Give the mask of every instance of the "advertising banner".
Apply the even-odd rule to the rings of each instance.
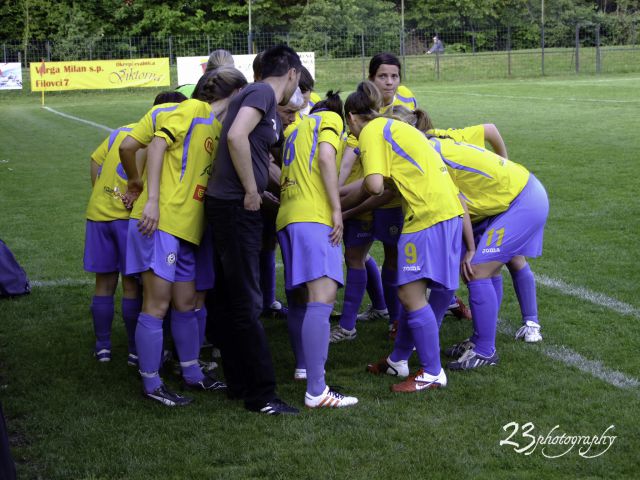
[[[22,89],[22,72],[21,63],[0,63],[0,90],[5,90]]]
[[[30,63],[31,77],[31,91],[52,91],[94,89],[108,89],[132,87],[157,87],[170,85],[169,58],[153,58],[151,59],[110,60],[86,61],[50,62]]]
[[[195,84],[205,71],[208,58],[208,56],[200,56],[198,57],[177,57],[178,85]],[[243,73],[249,82],[253,82],[253,70],[252,66],[255,54],[249,55],[233,55],[234,63],[235,67]],[[315,52],[298,52],[303,65],[310,71],[311,75],[315,78]]]

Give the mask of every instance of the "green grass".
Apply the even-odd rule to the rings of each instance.
[[[114,323],[114,362],[100,366],[90,357],[93,335],[88,306],[92,293],[91,276],[82,271],[84,211],[90,193],[89,156],[107,132],[57,116],[40,108],[38,95],[2,93],[0,125],[0,236],[12,249],[33,281],[84,280],[85,284],[34,287],[30,296],[0,302],[0,392],[20,478],[66,479],[233,478],[479,478],[637,478],[640,431],[637,419],[640,403],[640,387],[621,389],[545,355],[545,347],[564,345],[580,355],[633,378],[640,378],[638,315],[625,315],[540,285],[537,292],[545,342],[528,346],[500,333],[497,344],[503,362],[497,368],[450,375],[447,389],[399,397],[388,390],[394,379],[365,375],[363,366],[391,350],[383,323],[359,325],[357,341],[332,346],[327,367],[328,381],[359,397],[360,405],[348,411],[304,412],[297,418],[266,418],[246,412],[239,404],[211,394],[196,394],[196,405],[175,411],[142,400],[138,375],[126,366],[125,334],[117,313]],[[493,122],[500,128],[512,158],[530,168],[548,189],[551,205],[543,256],[531,262],[535,272],[621,300],[639,309],[636,235],[640,232],[637,180],[640,175],[637,131],[640,79],[637,75],[571,76],[554,78],[458,82],[412,81],[408,84],[441,127]],[[610,425],[615,425],[616,442],[606,454],[594,459],[582,459],[575,451],[552,461],[537,450],[528,457],[498,443],[507,436],[503,424],[534,422],[536,435],[545,435],[556,425],[566,434],[599,435]],[[139,118],[148,108],[156,91],[134,90],[47,94],[47,106],[115,128]],[[292,381],[293,364],[284,322],[264,319],[277,371],[279,395],[301,407],[305,386]],[[444,347],[469,335],[469,322],[445,319],[440,342]],[[501,317],[512,329],[519,325],[519,310],[507,275]],[[341,86],[346,92],[354,87],[336,72],[332,82],[321,72],[318,91]],[[350,66],[358,79],[360,64]],[[176,387],[178,380],[170,376],[167,383]],[[521,446],[529,442],[517,435]]]

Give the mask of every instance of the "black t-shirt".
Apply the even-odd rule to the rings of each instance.
[[[279,139],[279,120],[276,108],[277,104],[275,94],[270,85],[263,83],[257,82],[246,87],[230,102],[222,130],[216,155],[213,166],[213,172],[208,184],[206,195],[223,200],[235,200],[244,198],[245,191],[232,163],[227,140],[228,132],[240,109],[246,106],[255,108],[263,114],[261,120],[249,135],[252,163],[258,193],[262,193],[268,184],[269,150]]]

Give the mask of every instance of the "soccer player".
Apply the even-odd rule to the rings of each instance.
[[[203,64],[204,68],[203,74],[222,66],[234,66],[234,62],[232,54],[228,51],[224,49],[217,49],[210,53],[207,63]],[[184,94],[187,98],[191,98],[196,87],[196,84],[184,84],[176,88],[177,92]]]
[[[277,397],[275,390],[275,373],[264,329],[259,319],[261,310],[262,296],[259,285],[259,254],[261,249],[263,224],[259,210],[262,202],[262,195],[267,185],[270,160],[268,150],[280,140],[276,105],[287,103],[297,88],[300,74],[301,61],[295,51],[285,46],[275,46],[262,54],[262,80],[246,87],[231,103],[223,126],[213,172],[207,188],[205,202],[207,218],[213,229],[215,253],[216,283],[214,290],[215,305],[219,309],[214,317],[219,321],[221,355],[230,398],[243,399],[247,409],[269,415],[296,414],[298,410],[288,405]]]
[[[128,234],[127,273],[142,273],[144,300],[136,331],[136,343],[138,347],[140,372],[143,382],[143,393],[148,398],[168,406],[182,406],[191,403],[192,399],[174,393],[163,384],[158,372],[162,348],[162,323],[171,302],[171,327],[182,370],[183,386],[188,389],[217,390],[226,386],[211,376],[205,376],[199,366],[200,335],[195,307],[195,247],[200,243],[204,227],[203,205],[204,195],[221,128],[219,117],[224,117],[231,97],[248,83],[242,73],[232,67],[221,67],[207,74],[200,89],[196,89],[199,98],[185,101],[159,123],[147,152],[147,176],[142,189],[140,176],[134,165],[125,163],[129,178],[128,188],[134,193],[142,192],[132,211]]]
[[[288,138],[285,147],[281,180],[281,204],[277,219],[278,240],[281,246],[285,271],[285,282],[289,300],[289,325],[294,341],[294,353],[296,357],[296,375],[303,369],[307,379],[305,405],[310,408],[337,408],[355,405],[358,399],[342,395],[325,384],[325,364],[328,354],[330,327],[329,323],[338,286],[343,284],[341,240],[343,231],[342,215],[337,180],[337,162],[344,144],[342,138],[344,127],[342,118],[343,104],[338,94],[329,91],[326,99],[317,103]]]
[[[505,263],[518,275],[518,271],[529,270],[526,258],[541,256],[543,235],[549,208],[548,198],[545,189],[535,176],[522,166],[476,145],[461,143],[449,138],[429,136],[429,140],[440,155],[467,204],[473,227],[475,246],[473,253],[467,252],[464,257],[470,262],[469,274],[465,276],[473,315],[474,333],[472,337],[446,350],[445,354],[458,359],[448,364],[448,368],[455,370],[466,370],[499,363],[499,359],[495,346],[495,342],[498,314],[503,292],[500,270]],[[535,315],[520,329],[519,334],[539,335],[539,327],[537,323],[537,306],[534,283],[533,289],[516,290],[520,303]],[[418,116],[415,124],[420,128],[425,129]]]
[[[355,204],[368,195],[381,195],[386,182],[398,190],[404,202],[405,217],[398,245],[398,293],[403,309],[398,328],[394,351],[388,359],[384,359],[384,369],[396,368],[402,376],[408,375],[407,361],[415,346],[422,368],[406,380],[391,387],[393,392],[410,392],[447,386],[447,377],[440,363],[439,340],[437,319],[442,317],[458,284],[463,225],[463,216],[466,225],[464,238],[468,248],[473,248],[473,240],[469,222],[450,176],[444,164],[421,132],[412,126],[397,120],[382,117],[374,110],[375,105],[360,86],[357,91],[349,96],[345,104],[347,119],[352,134],[358,138],[364,173],[363,188],[348,195],[343,201],[343,205]],[[426,300],[427,286],[431,291],[428,304]]]

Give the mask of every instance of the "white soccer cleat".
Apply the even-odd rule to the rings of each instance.
[[[538,323],[528,320],[523,326],[518,329],[515,335],[516,340],[523,338],[525,342],[530,343],[540,342],[543,338],[540,332],[540,326]]]
[[[357,321],[369,321],[384,320],[389,321],[389,316],[388,309],[379,310],[374,308],[372,304],[362,313],[356,316]]]
[[[383,357],[378,362],[367,365],[366,370],[370,373],[379,375],[384,374],[401,377],[407,377],[409,374],[408,362],[405,360],[394,362],[388,357]]]
[[[343,329],[340,325],[336,325],[331,329],[330,334],[330,343],[336,343],[348,340],[353,340],[357,337],[356,329],[349,330]]]
[[[308,408],[342,408],[355,405],[358,403],[358,399],[354,397],[346,396],[332,389],[327,385],[324,391],[320,396],[312,396],[308,393],[305,393],[305,406]]]

